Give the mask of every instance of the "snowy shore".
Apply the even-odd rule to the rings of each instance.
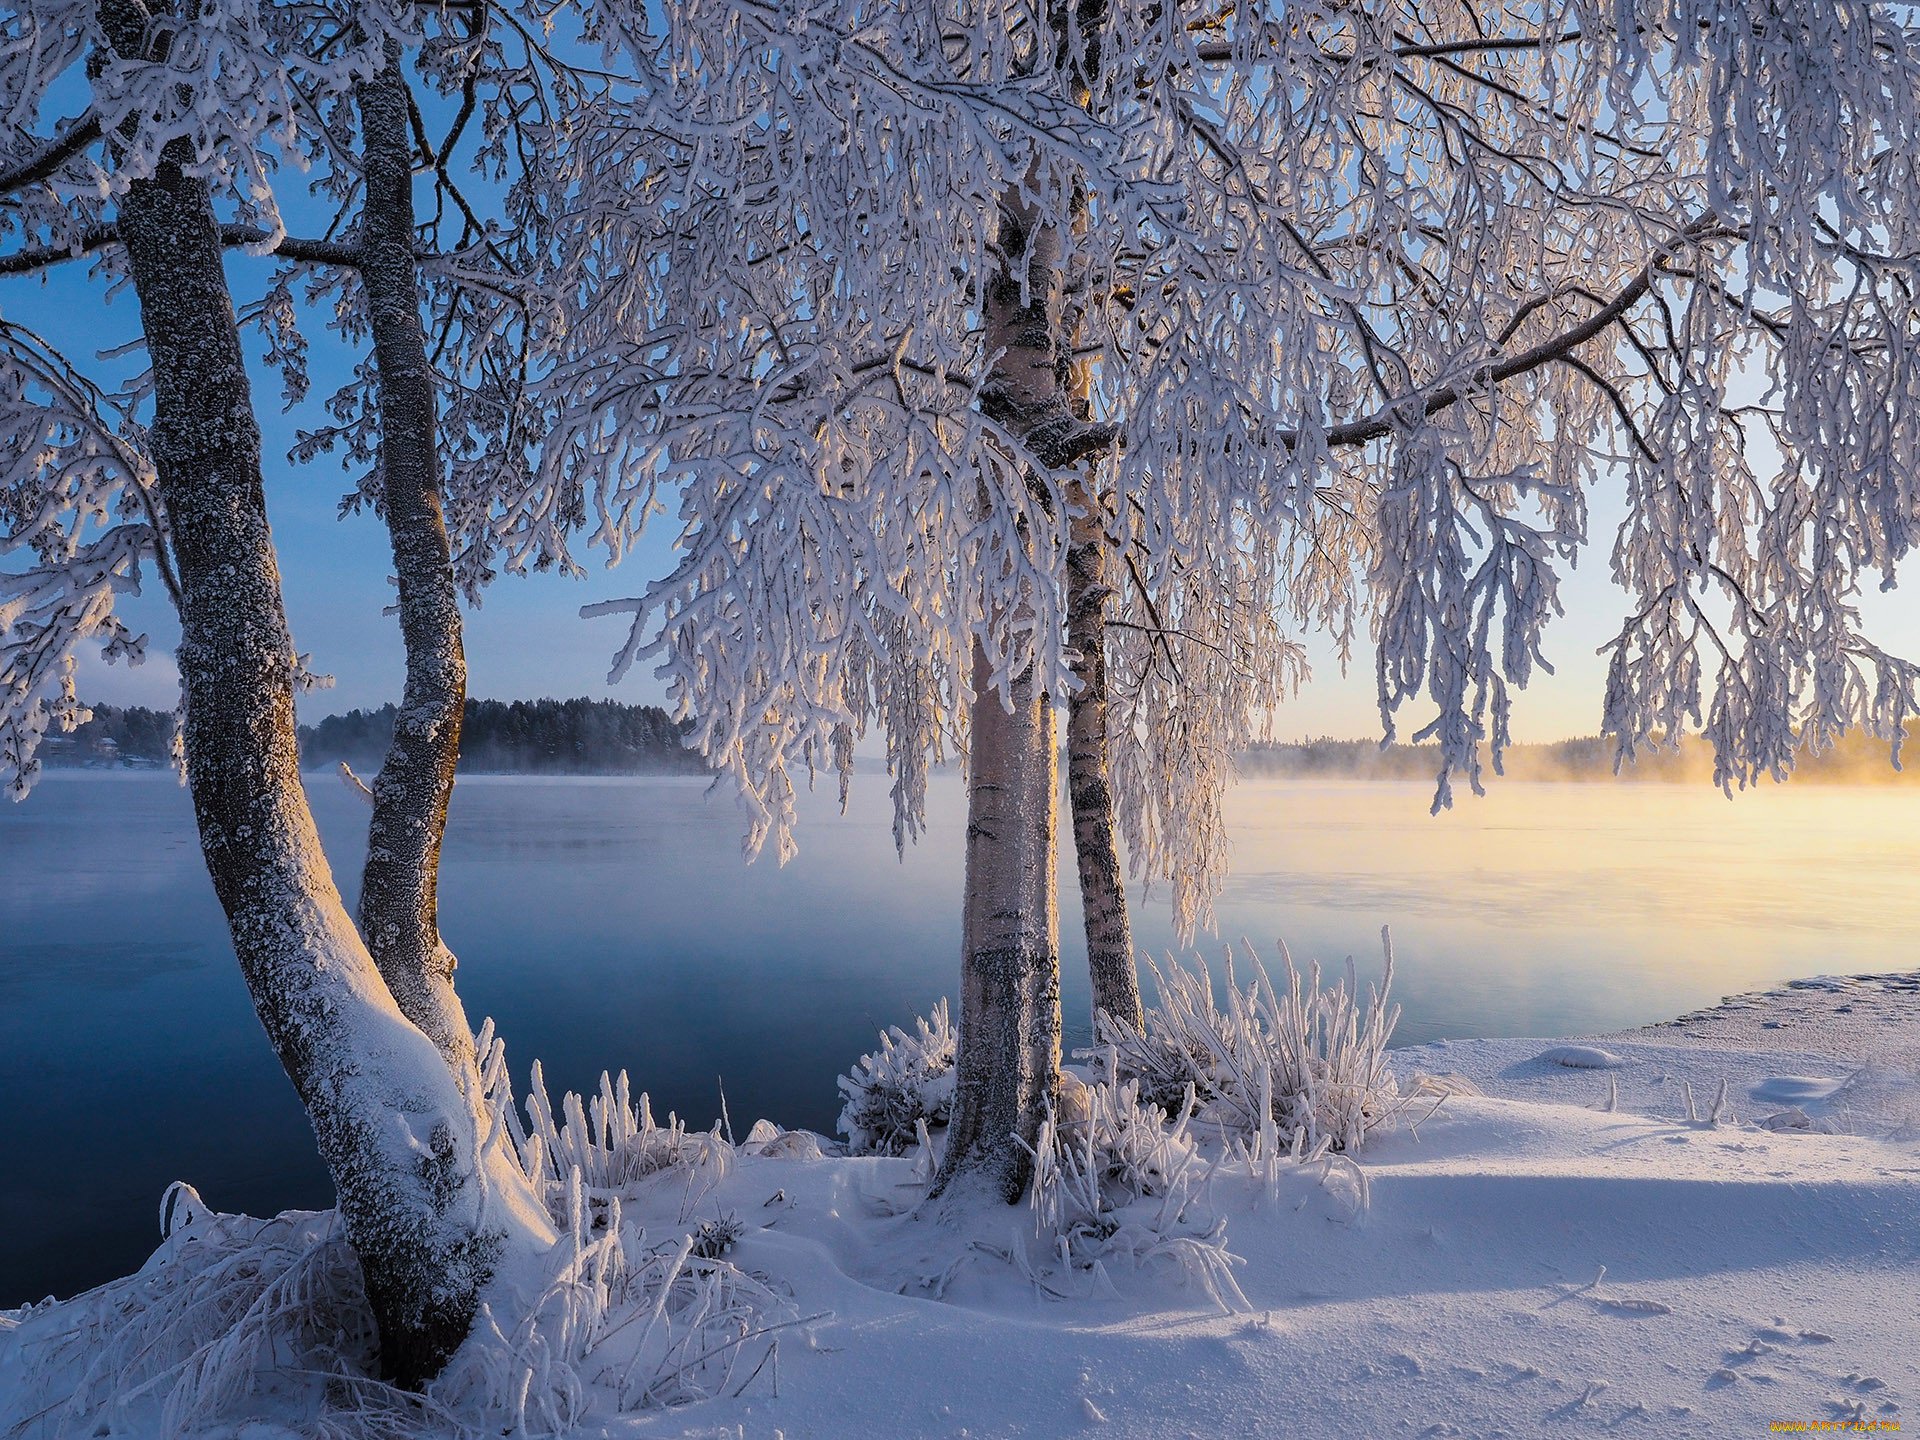
[[[1920,1383],[1920,975],[1799,982],[1627,1035],[1561,1040],[1461,1040],[1393,1052],[1403,1084],[1419,1071],[1466,1081],[1484,1094],[1452,1094],[1416,1128],[1374,1140],[1361,1157],[1370,1196],[1356,1214],[1344,1196],[1303,1184],[1280,1205],[1247,1196],[1224,1207],[1247,1311],[1221,1315],[1168,1277],[1130,1276],[1118,1301],[1041,1301],[1010,1271],[980,1265],[939,1304],[892,1294],[916,1273],[911,1249],[868,1254],[861,1215],[901,1161],[750,1164],[740,1174],[743,1211],[762,1173],[784,1187],[793,1206],[755,1240],[770,1270],[808,1278],[802,1308],[833,1307],[838,1318],[782,1373],[782,1398],[732,1401],[644,1426],[645,1435],[926,1436],[1531,1436],[1588,1431],[1647,1436],[1764,1434],[1773,1422],[1911,1422]]]
[[[619,1365],[598,1372],[584,1435],[717,1437],[998,1436],[1537,1436],[1588,1431],[1631,1436],[1766,1434],[1775,1422],[1895,1428],[1920,1393],[1920,975],[1800,982],[1630,1034],[1562,1040],[1451,1041],[1393,1052],[1403,1089],[1431,1076],[1406,1125],[1369,1143],[1353,1167],[1322,1163],[1256,1173],[1223,1164],[1206,1194],[1237,1263],[1219,1302],[1174,1258],[1038,1280],[1020,1258],[1031,1212],[991,1205],[930,1222],[903,1213],[919,1194],[917,1159],[824,1158],[812,1137],[763,1126],[696,1186],[677,1170],[637,1182],[623,1202],[629,1215],[667,1235],[703,1218],[742,1223],[727,1258],[782,1301],[780,1344],[749,1353],[718,1400],[618,1414]],[[30,1395],[22,1378],[61,1318],[56,1308],[0,1317],[0,1435],[55,1433],[29,1417],[59,1391],[41,1364]],[[246,1423],[227,1418],[194,1433],[257,1440],[320,1434],[310,1391],[276,1393],[270,1376]],[[99,1434],[150,1434],[155,1413],[132,1405]]]

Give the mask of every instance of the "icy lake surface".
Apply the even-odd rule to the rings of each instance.
[[[1237,866],[1219,911],[1222,936],[1286,937],[1299,960],[1357,958],[1363,978],[1378,971],[1378,926],[1393,924],[1403,1044],[1445,1037],[1597,1033],[1657,1020],[1787,977],[1910,966],[1902,941],[1920,927],[1912,793],[1896,788],[1770,787],[1731,804],[1703,786],[1507,783],[1435,820],[1424,785],[1253,781],[1230,804]],[[741,815],[697,780],[469,778],[459,784],[444,864],[441,919],[471,1016],[498,1018],[518,1085],[537,1056],[557,1093],[624,1065],[656,1105],[706,1124],[718,1114],[721,1084],[737,1132],[760,1116],[830,1132],[838,1109],[834,1078],[875,1036],[955,989],[964,794],[954,778],[937,780],[928,839],[895,861],[884,776],[865,774],[843,819],[826,791],[806,802],[800,856],[785,867],[740,862]],[[167,776],[53,773],[24,804],[0,806],[0,1106],[7,1128],[0,1168],[0,1307],[82,1288],[136,1268],[157,1238],[154,1210],[168,1180],[190,1179],[217,1209],[255,1213],[330,1203],[304,1119],[253,1018],[197,848],[187,796]],[[353,903],[367,810],[330,776],[308,780],[338,877]],[[1062,870],[1068,1044],[1086,1042],[1088,1001],[1071,864]],[[1158,954],[1173,943],[1164,902],[1137,904],[1139,942]]]

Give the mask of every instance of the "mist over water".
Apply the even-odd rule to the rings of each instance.
[[[1237,865],[1218,912],[1221,937],[1252,936],[1269,962],[1282,935],[1300,962],[1356,960],[1363,980],[1379,972],[1379,925],[1393,925],[1403,1043],[1449,1036],[1591,1032],[1645,1023],[1791,976],[1906,968],[1901,942],[1920,923],[1911,798],[1896,787],[1769,786],[1731,803],[1705,786],[1496,782],[1491,796],[1430,818],[1425,783],[1249,780],[1229,802]],[[656,1106],[705,1126],[720,1113],[721,1085],[736,1133],[759,1117],[830,1132],[839,1107],[833,1078],[890,1025],[956,992],[964,791],[952,774],[934,781],[928,839],[896,861],[884,777],[861,774],[845,818],[828,791],[804,800],[800,856],[785,867],[740,861],[741,814],[700,780],[462,778],[455,797],[442,877],[442,922],[471,1018],[497,1018],[518,1088],[537,1056],[553,1089],[591,1087],[602,1068],[626,1068]],[[10,1130],[0,1182],[0,1307],[77,1290],[136,1268],[158,1238],[154,1210],[168,1180],[189,1179],[216,1208],[262,1213],[331,1203],[305,1120],[252,1014],[200,856],[187,797],[167,776],[52,774],[23,805],[0,807],[0,1099]],[[365,841],[366,806],[329,776],[307,782],[338,880],[352,905]],[[1060,871],[1067,1044],[1086,1044],[1090,1009],[1071,860]],[[1137,940],[1156,955],[1173,946],[1165,904],[1134,892]],[[1204,936],[1199,948],[1216,962],[1223,941]]]

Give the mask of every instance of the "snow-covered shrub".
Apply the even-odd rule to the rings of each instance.
[[[332,1412],[329,1435],[372,1437],[459,1432],[459,1425],[436,1401],[399,1391],[371,1377],[378,1336],[363,1291],[359,1264],[334,1212],[289,1212],[268,1220],[214,1212],[189,1185],[175,1183],[162,1199],[162,1244],[139,1272],[72,1299],[21,1315],[12,1343],[27,1360],[0,1401],[0,1434],[30,1440],[69,1436],[140,1436],[149,1440],[202,1431],[260,1414]]]
[[[1287,988],[1278,991],[1249,945],[1243,955],[1252,980],[1243,991],[1236,982],[1234,954],[1228,951],[1224,1010],[1216,1005],[1211,977],[1201,962],[1185,965],[1170,957],[1164,969],[1149,962],[1158,996],[1142,1030],[1102,1013],[1097,1019],[1105,1060],[1139,1083],[1142,1098],[1168,1112],[1179,1109],[1190,1087],[1199,1100],[1199,1116],[1246,1140],[1273,1123],[1281,1147],[1300,1154],[1358,1149],[1369,1132],[1393,1121],[1404,1103],[1387,1062],[1387,1046],[1400,1011],[1388,1002],[1394,961],[1390,938],[1384,930],[1385,976],[1362,1000],[1350,960],[1346,982],[1323,988],[1317,964],[1304,978],[1281,946]]]
[[[1213,1167],[1200,1153],[1191,1132],[1193,1093],[1173,1116],[1141,1101],[1136,1080],[1083,1085],[1069,1075],[1058,1114],[1049,1116],[1029,1152],[1035,1165],[1029,1200],[1036,1244],[1031,1255],[1016,1247],[1009,1254],[1043,1294],[1067,1299],[1081,1275],[1089,1292],[1112,1291],[1108,1272],[1117,1262],[1136,1267],[1155,1262],[1172,1264],[1225,1309],[1247,1303],[1231,1273],[1236,1259],[1225,1249],[1225,1223],[1207,1202],[1205,1192]]]
[[[954,1095],[957,1034],[949,1019],[948,1003],[942,998],[928,1017],[915,1019],[916,1033],[909,1035],[896,1026],[881,1034],[878,1050],[861,1056],[850,1073],[837,1078],[844,1104],[836,1128],[847,1137],[848,1153],[893,1156],[908,1154],[916,1145],[919,1123],[941,1128],[949,1122]]]

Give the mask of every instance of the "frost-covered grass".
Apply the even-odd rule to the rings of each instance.
[[[1199,1121],[1247,1142],[1277,1126],[1279,1142],[1297,1157],[1357,1150],[1373,1130],[1392,1125],[1405,1107],[1386,1057],[1399,1010],[1390,1000],[1394,955],[1385,931],[1382,981],[1362,994],[1350,959],[1345,980],[1325,986],[1317,963],[1303,976],[1282,944],[1285,988],[1276,987],[1250,944],[1227,954],[1225,984],[1219,1000],[1205,964],[1169,957],[1164,966],[1148,961],[1158,996],[1141,1029],[1102,1013],[1096,1019],[1101,1046],[1088,1054],[1099,1072],[1136,1080],[1139,1099],[1174,1116],[1193,1094]],[[945,999],[928,1016],[915,1019],[913,1033],[892,1026],[838,1083],[844,1104],[838,1123],[850,1154],[903,1155],[913,1150],[920,1126],[936,1132],[947,1124],[953,1099],[957,1037]]]
[[[1351,959],[1345,981],[1324,987],[1317,963],[1304,977],[1281,946],[1286,986],[1277,989],[1250,945],[1244,945],[1238,962],[1229,950],[1221,1004],[1205,965],[1169,957],[1165,966],[1150,964],[1157,996],[1141,1030],[1103,1013],[1097,1019],[1108,1062],[1139,1082],[1141,1096],[1170,1113],[1186,1104],[1189,1090],[1197,1097],[1200,1118],[1246,1141],[1277,1129],[1278,1142],[1296,1155],[1356,1151],[1374,1130],[1394,1124],[1405,1104],[1386,1058],[1399,1007],[1389,1003],[1394,960],[1390,939],[1383,930],[1384,975],[1362,998]],[[1242,966],[1250,978],[1243,990],[1236,977]]]
[[[632,1099],[626,1075],[606,1077],[590,1102],[566,1093],[556,1112],[535,1064],[524,1125],[515,1114],[502,1048],[487,1025],[479,1038],[489,1145],[503,1145],[545,1202],[559,1238],[550,1251],[491,1281],[470,1338],[424,1395],[409,1394],[373,1378],[377,1336],[354,1255],[333,1212],[291,1212],[267,1221],[212,1211],[188,1185],[170,1187],[162,1207],[163,1243],[142,1271],[70,1301],[0,1317],[0,1346],[12,1346],[15,1363],[0,1386],[0,1435],[21,1440],[75,1436],[166,1437],[221,1433],[248,1417],[302,1414],[325,1440],[375,1440],[387,1436],[564,1436],[594,1413],[622,1415],[684,1405],[752,1384],[798,1317],[790,1297],[726,1259],[739,1227],[706,1210],[708,1196],[730,1171],[736,1152],[719,1133],[692,1133],[674,1117],[656,1124],[645,1095]]]
[[[911,1036],[896,1025],[881,1034],[877,1050],[861,1056],[849,1073],[840,1076],[837,1083],[844,1103],[837,1124],[851,1154],[904,1155],[914,1147],[920,1127],[939,1128],[948,1124],[954,1095],[957,1035],[943,998],[928,1017],[917,1017]]]
[[[1217,1006],[1205,967],[1174,962],[1154,971],[1160,997],[1141,1032],[1100,1016],[1104,1045],[1084,1054],[1094,1062],[1087,1073],[1063,1072],[1057,1105],[1031,1146],[1030,1231],[1001,1243],[980,1237],[918,1283],[937,1299],[979,1254],[1003,1260],[1049,1300],[1115,1296],[1115,1274],[1142,1270],[1171,1274],[1223,1309],[1244,1308],[1215,1181],[1276,1203],[1286,1176],[1308,1175],[1350,1219],[1366,1206],[1366,1179],[1347,1155],[1399,1115],[1403,1101],[1385,1057],[1397,1012],[1387,1003],[1393,956],[1388,942],[1383,983],[1360,1002],[1350,969],[1346,984],[1322,988],[1318,970],[1304,978],[1286,958],[1288,988],[1278,992],[1250,949],[1244,962],[1253,979],[1243,993],[1229,958],[1225,1008]],[[846,1103],[840,1122],[851,1154],[917,1155],[907,1197],[890,1202],[892,1210],[907,1211],[937,1167],[935,1145],[952,1100],[955,1036],[944,1001],[910,1033],[894,1026],[839,1084]]]
[[[333,1212],[288,1212],[268,1220],[214,1212],[189,1185],[175,1184],[162,1199],[162,1244],[141,1271],[69,1301],[15,1312],[11,1339],[26,1362],[9,1375],[0,1409],[0,1434],[25,1436],[168,1435],[194,1433],[239,1413],[285,1409],[326,1415],[318,1434],[371,1436],[411,1433],[438,1408],[369,1378],[376,1334],[362,1287],[358,1262]]]
[[[627,1074],[603,1075],[594,1098],[564,1093],[557,1118],[537,1061],[532,1068],[524,1128],[515,1114],[502,1045],[488,1021],[479,1038],[486,1109],[546,1205],[563,1239],[544,1270],[532,1305],[520,1303],[512,1330],[503,1330],[487,1307],[472,1337],[429,1392],[471,1428],[537,1436],[566,1434],[593,1408],[595,1386],[616,1414],[707,1399],[726,1390],[749,1352],[763,1362],[794,1317],[788,1300],[726,1260],[719,1219],[701,1219],[702,1203],[731,1170],[735,1148],[718,1132],[691,1132],[674,1116],[658,1125],[645,1094],[633,1099]]]
[[[597,1093],[587,1102],[574,1092],[565,1092],[556,1116],[539,1061],[533,1063],[525,1107],[527,1122],[523,1127],[513,1103],[504,1050],[489,1019],[478,1038],[486,1108],[493,1118],[494,1136],[505,1137],[525,1174],[545,1198],[557,1224],[575,1176],[590,1195],[606,1197],[664,1170],[675,1170],[710,1187],[730,1165],[733,1147],[716,1131],[694,1133],[672,1114],[664,1126],[656,1122],[646,1093],[634,1100],[627,1072],[601,1075]]]
[[[1192,1098],[1173,1116],[1140,1101],[1137,1081],[1080,1084],[1069,1077],[1058,1116],[1048,1117],[1033,1148],[1034,1172],[1028,1201],[1034,1224],[1037,1253],[1011,1255],[1044,1294],[1067,1299],[1079,1284],[1084,1293],[1114,1295],[1111,1273],[1115,1266],[1164,1266],[1183,1276],[1223,1309],[1247,1307],[1231,1271],[1236,1259],[1226,1247],[1226,1223],[1209,1194],[1217,1160],[1204,1155],[1191,1132]]]

